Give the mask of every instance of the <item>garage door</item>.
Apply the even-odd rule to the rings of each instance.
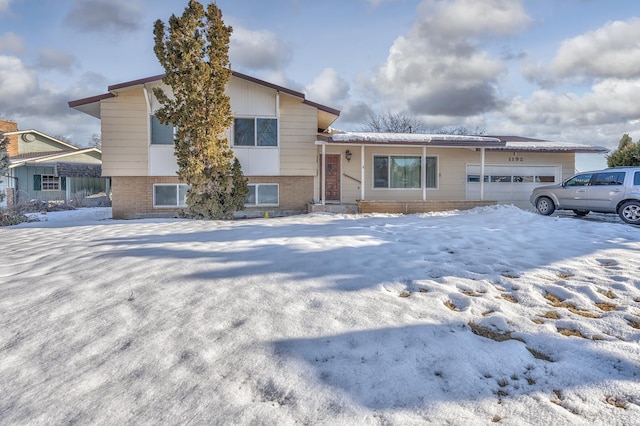
[[[532,190],[538,186],[549,185],[560,182],[560,166],[524,166],[502,165],[486,165],[484,180],[484,200],[496,200],[501,204],[512,204],[525,209],[532,209],[529,199]],[[480,200],[480,165],[467,165],[467,171],[466,196],[468,200]]]

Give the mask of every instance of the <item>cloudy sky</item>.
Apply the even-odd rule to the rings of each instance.
[[[432,126],[461,126],[485,129],[487,134],[510,134],[615,147],[624,133],[640,139],[640,3],[634,1],[580,0],[217,0],[227,24],[234,26],[230,54],[233,69],[306,93],[309,99],[343,111],[334,128],[360,131],[369,114],[391,111],[420,117]],[[153,53],[152,22],[182,13],[188,0],[0,0],[0,117],[17,121],[20,129],[36,129],[52,135],[64,136],[77,145],[86,145],[99,128],[99,121],[67,107],[67,101],[103,93],[109,85],[163,73]]]

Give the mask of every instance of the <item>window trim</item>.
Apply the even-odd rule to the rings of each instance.
[[[244,148],[253,149],[257,148],[264,149],[278,149],[280,146],[280,123],[278,117],[272,116],[234,116],[231,132],[231,136],[233,140],[232,145],[235,148]],[[275,120],[275,129],[276,133],[275,137],[276,141],[276,145],[258,145],[258,120]],[[236,145],[235,141],[236,137],[236,120],[253,120],[253,126],[254,136],[252,145]]]
[[[180,192],[179,187],[183,186],[188,190],[189,185],[180,183],[154,183],[152,191],[153,204],[153,208],[182,208],[187,207],[186,200],[186,191],[185,194],[184,204],[180,204]],[[156,187],[162,187],[160,186],[168,187],[172,186],[176,188],[176,205],[156,205]]]
[[[252,207],[275,206],[280,206],[280,196],[279,183],[263,182],[265,183],[249,183],[248,186],[255,188],[255,195],[256,203],[247,203],[245,199],[245,207]],[[277,203],[273,204],[274,203],[259,203],[259,195],[258,188],[261,186],[276,186],[277,190]]]
[[[419,190],[423,190],[423,180],[427,190],[438,190],[440,181],[439,177],[439,155],[426,155],[424,158],[425,171],[422,170],[423,159],[422,154],[413,155],[411,154],[374,154],[372,155],[371,188],[373,190],[392,190],[396,191]],[[415,157],[420,158],[420,185],[417,187],[404,188],[394,187],[391,186],[390,170],[391,166],[391,157]],[[387,157],[387,187],[375,187],[375,157]],[[436,166],[435,186],[427,186],[427,178],[426,174],[427,158],[434,158]],[[423,171],[425,174],[423,177]]]

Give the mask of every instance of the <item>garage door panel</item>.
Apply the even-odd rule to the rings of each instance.
[[[497,201],[503,204],[513,204],[521,208],[530,209],[529,197],[535,187],[552,184],[559,180],[560,173],[559,166],[523,166],[501,165],[486,165],[485,169],[484,186],[484,199]],[[468,200],[476,200],[480,198],[480,165],[468,165],[466,191]]]

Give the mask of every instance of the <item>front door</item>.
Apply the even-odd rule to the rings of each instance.
[[[340,202],[340,196],[341,176],[340,167],[340,154],[325,154],[326,164],[324,168],[325,188],[325,195],[324,200],[330,202]],[[322,155],[320,160],[322,163]]]

